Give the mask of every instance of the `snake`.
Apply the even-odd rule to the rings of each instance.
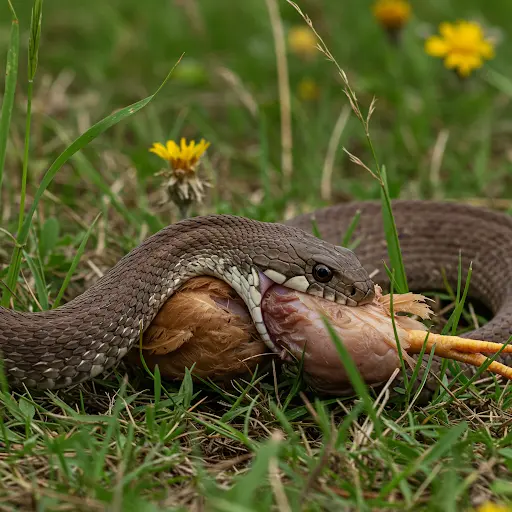
[[[381,203],[377,201],[353,201],[328,206],[275,223],[266,222],[235,215],[214,214],[191,217],[169,225],[146,239],[122,258],[94,284],[74,299],[54,309],[28,312],[0,307],[0,353],[9,384],[37,389],[57,389],[69,387],[93,378],[116,365],[138,341],[161,307],[185,282],[197,276],[212,276],[227,282],[244,301],[261,338],[271,350],[276,350],[262,319],[261,304],[265,291],[274,283],[356,308],[373,300],[375,285],[390,286],[386,267],[389,263]],[[409,290],[446,290],[446,284],[456,288],[461,273],[471,268],[469,297],[484,304],[492,314],[488,322],[465,333],[465,337],[505,343],[512,334],[512,219],[507,213],[450,201],[396,200],[391,202]],[[342,240],[349,230],[356,245],[351,249],[342,246]]]

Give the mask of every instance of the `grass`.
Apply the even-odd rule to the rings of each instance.
[[[243,7],[227,0],[186,2],[118,0],[77,3],[56,0],[44,3],[29,134],[27,127],[28,65],[32,2],[12,1],[20,24],[12,24],[8,2],[0,3],[0,65],[3,69],[19,55],[19,70],[7,76],[0,126],[0,168],[8,138],[1,194],[0,279],[14,294],[3,293],[17,309],[46,309],[75,297],[145,237],[178,218],[176,209],[161,201],[160,162],[147,151],[152,142],[183,136],[211,140],[207,169],[215,187],[198,213],[216,211],[273,220],[339,200],[419,197],[479,201],[512,211],[512,166],[509,148],[512,87],[512,6],[507,3],[466,0],[419,2],[398,46],[390,43],[371,15],[370,2],[298,2],[346,74],[365,114],[374,97],[378,98],[369,129],[372,148],[357,116],[347,116],[347,101],[337,69],[320,54],[312,60],[286,54],[290,83],[289,106],[276,70],[276,19],[285,29],[305,23],[289,3],[282,1],[271,25],[266,1],[244,0]],[[441,388],[427,404],[419,405],[410,386],[402,393],[360,393],[361,398],[323,399],[311,395],[292,379],[259,373],[223,388],[209,383],[193,383],[190,375],[177,385],[123,366],[73,390],[51,393],[9,390],[3,382],[0,404],[0,510],[213,510],[217,511],[298,510],[467,510],[489,499],[503,503],[512,499],[511,388],[490,376],[469,384],[463,375]],[[423,35],[434,31],[440,21],[473,16],[498,29],[501,40],[496,58],[465,83],[423,53]],[[457,290],[445,296],[452,305],[446,329],[455,329],[463,316],[465,268]],[[301,100],[297,88],[304,77],[314,79],[321,93],[316,100]],[[369,165],[385,171],[387,187],[352,162],[343,147]],[[152,97],[184,51],[185,55],[157,96]],[[281,115],[290,115],[291,133],[282,133]],[[141,108],[136,113],[122,108],[135,104]],[[14,240],[22,217],[22,237]],[[20,217],[21,201],[26,201],[27,211]],[[21,197],[26,169],[26,198]]]

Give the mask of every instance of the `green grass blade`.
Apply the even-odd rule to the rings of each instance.
[[[462,296],[459,300],[460,291],[457,292],[457,299],[456,306],[453,312],[442,330],[442,334],[447,334],[450,329],[452,329],[452,335],[456,334],[457,327],[461,317],[466,300],[468,295],[470,282],[472,274],[472,264],[470,264],[467,275],[466,281],[462,295]],[[459,283],[461,280],[461,276],[459,273]],[[459,265],[459,270],[461,267]]]
[[[424,459],[424,463],[431,464],[448,452],[450,452],[457,441],[465,432],[468,428],[468,424],[466,421],[462,421],[446,432],[432,448],[428,450]]]
[[[47,290],[42,263],[38,259],[37,261],[33,258],[27,252],[23,251],[26,260],[34,279],[37,297],[42,310],[48,310],[48,295]]]
[[[54,250],[58,240],[60,229],[60,223],[56,217],[49,217],[43,224],[40,229],[38,244],[38,253],[42,262],[46,262],[52,251]]]
[[[351,383],[353,388],[362,401],[365,409],[367,413],[370,417],[374,425],[376,433],[380,434],[382,430],[380,421],[376,414],[373,404],[366,385],[348,351],[332,326],[326,317],[323,317],[324,324],[337,350]]]
[[[139,101],[112,114],[95,124],[73,142],[65,151],[60,154],[50,167],[44,176],[42,181],[35,194],[31,207],[26,216],[18,237],[17,245],[14,250],[11,258],[7,280],[8,288],[4,290],[1,303],[2,306],[7,307],[11,296],[11,290],[14,290],[18,277],[21,264],[21,258],[22,248],[26,242],[28,235],[32,219],[41,198],[57,173],[66,162],[76,153],[82,149],[108,129],[113,126],[136,113],[151,102],[169,79],[178,62],[169,73],[162,84],[155,93]]]
[[[58,307],[68,285],[85,250],[86,245],[89,238],[96,223],[101,215],[100,212],[95,218],[87,231],[84,236],[72,261],[72,262],[54,302],[52,308],[53,309]]]
[[[29,81],[33,81],[37,69],[38,63],[39,49],[41,32],[42,18],[42,8],[43,0],[35,0],[33,6],[31,13],[30,33],[29,42],[29,52],[28,71]]]
[[[486,81],[500,91],[512,98],[512,80],[505,75],[493,69],[489,69],[484,75]]]
[[[311,220],[312,234],[316,237],[320,239],[322,239],[322,236],[317,223],[316,220],[316,218],[313,214],[311,217]]]
[[[18,71],[19,47],[19,22],[11,2],[7,0],[12,14],[12,21],[5,73],[5,87],[0,118],[0,193],[3,180],[3,173],[6,156],[7,143],[14,102]]]
[[[18,224],[18,240],[23,223],[25,209],[26,189],[28,174],[32,112],[32,101],[33,95],[34,79],[37,68],[42,19],[42,0],[35,0],[31,13],[30,31],[28,57],[28,81],[25,134],[21,185],[19,215]]]
[[[88,180],[110,199],[112,206],[131,224],[135,225],[140,224],[140,220],[126,207],[112,190],[101,174],[83,153],[78,152],[71,157],[71,161],[75,164],[76,170],[82,179]],[[47,118],[47,122],[53,129],[59,138],[65,143],[69,145],[72,141],[60,124],[55,119]]]
[[[21,185],[19,214],[18,223],[18,238],[23,225],[26,196],[26,187],[28,175],[28,168],[30,144],[31,120],[33,88],[33,83],[31,80],[28,85],[27,100],[27,107],[25,131],[24,148]]]
[[[450,403],[460,396],[479,378],[481,374],[485,372],[492,362],[498,359],[505,348],[512,343],[512,336],[510,336],[500,349],[500,350],[491,356],[479,367],[471,378],[452,396],[448,397],[447,403]]]
[[[102,445],[102,446],[94,462],[94,469],[92,473],[93,480],[99,480],[101,472],[107,456],[109,447],[109,444],[114,436],[115,431],[118,427],[118,419],[122,409],[127,406],[130,399],[126,399],[126,381],[123,380],[113,406],[111,415],[108,417],[108,425]]]
[[[394,490],[400,483],[403,480],[413,474],[423,465],[432,464],[446,453],[450,451],[455,444],[457,440],[467,429],[467,423],[463,421],[449,430],[429,449],[423,453],[422,457],[413,459],[405,469],[393,477],[390,482],[381,487],[380,496],[383,497]]]
[[[407,369],[403,355],[400,339],[396,325],[396,322],[394,308],[394,286],[395,280],[391,278],[390,283],[390,314],[395,341],[397,345],[398,350],[397,350],[402,371],[404,382],[405,389],[408,389],[409,385],[409,381],[407,375]],[[394,269],[392,273],[393,277],[395,274]],[[408,394],[406,398],[409,398]]]
[[[351,240],[354,232],[359,222],[361,214],[361,210],[357,210],[342,238],[341,245],[344,247],[349,247],[349,244],[351,244]],[[353,244],[351,247],[354,248]]]
[[[263,112],[259,112],[259,124],[260,146],[260,180],[264,193],[264,201],[270,202],[272,195],[272,191],[271,182],[269,174],[271,169],[268,148],[267,121]]]
[[[412,373],[410,381],[408,386],[406,390],[406,395],[409,395],[411,392],[414,384],[419,374],[421,367],[421,363],[423,359],[425,352],[429,336],[430,336],[430,331],[426,331],[425,339],[419,354],[418,355],[417,362]]]
[[[155,365],[154,374],[154,410],[157,412],[160,404],[160,400],[162,392],[162,386],[160,370],[158,365],[159,364]]]
[[[429,356],[421,381],[411,402],[411,405],[415,403],[419,397],[425,385],[429,375],[435,353],[435,349],[436,348],[432,347]],[[416,379],[422,364],[423,357],[425,350],[425,344],[419,355],[417,363],[414,370],[414,380],[410,379],[410,390],[408,390],[408,394],[412,391],[412,387]]]
[[[385,167],[381,167],[380,176],[382,180],[381,197],[383,222],[387,244],[390,263],[395,275],[395,282],[397,289],[397,293],[408,293],[407,279],[401,251],[398,233],[392,209],[390,196],[388,191],[387,178]]]
[[[251,466],[251,470],[241,478],[228,493],[230,498],[230,502],[239,506],[250,509],[251,504],[254,504],[258,490],[261,490],[262,484],[268,479],[269,465],[270,461],[273,457],[277,459],[281,450],[281,441],[271,438],[261,445],[258,449],[253,462]]]

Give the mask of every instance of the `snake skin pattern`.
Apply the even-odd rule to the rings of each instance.
[[[260,305],[263,293],[272,281],[338,302],[356,306],[373,299],[373,283],[368,274],[378,271],[373,279],[384,287],[388,284],[383,262],[388,260],[379,202],[355,202],[330,207],[297,217],[283,224],[269,224],[233,216],[215,215],[188,219],[166,228],[149,238],[119,261],[102,279],[80,296],[55,310],[29,314],[0,308],[0,348],[9,380],[13,385],[24,384],[29,388],[56,389],[72,385],[94,377],[117,363],[139,339],[162,305],[187,280],[198,275],[212,275],[229,283],[243,298],[264,341],[273,348],[262,319]],[[419,291],[444,289],[443,272],[451,286],[456,286],[460,252],[464,277],[471,261],[473,270],[469,296],[479,299],[491,309],[495,317],[487,324],[465,336],[505,343],[512,334],[512,218],[504,214],[460,204],[422,201],[393,201],[393,207],[410,288]],[[353,237],[360,242],[354,253],[338,246],[358,210],[362,213]],[[327,284],[316,281],[312,273],[316,263],[326,264],[334,271],[334,278]],[[313,215],[323,240],[311,236]]]
[[[224,280],[236,290],[244,300],[261,337],[272,349],[272,343],[264,325],[260,307],[262,296],[274,278],[292,288],[323,296],[339,303],[355,306],[372,300],[374,293],[372,281],[353,253],[347,249],[329,244],[296,228],[225,215],[213,215],[188,219],[165,228],[145,241],[127,255],[93,286],[74,300],[54,310],[31,313],[0,309],[0,348],[8,378],[15,385],[23,384],[30,388],[55,389],[72,385],[96,376],[118,362],[138,340],[164,303],[184,282],[195,276],[210,275]],[[318,263],[329,265],[335,274],[328,284],[317,283],[312,274],[313,267]]]

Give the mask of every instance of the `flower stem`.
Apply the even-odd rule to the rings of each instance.
[[[180,216],[180,220],[184,220],[184,219],[188,218],[188,215],[190,203],[178,202],[177,206],[178,206]]]

